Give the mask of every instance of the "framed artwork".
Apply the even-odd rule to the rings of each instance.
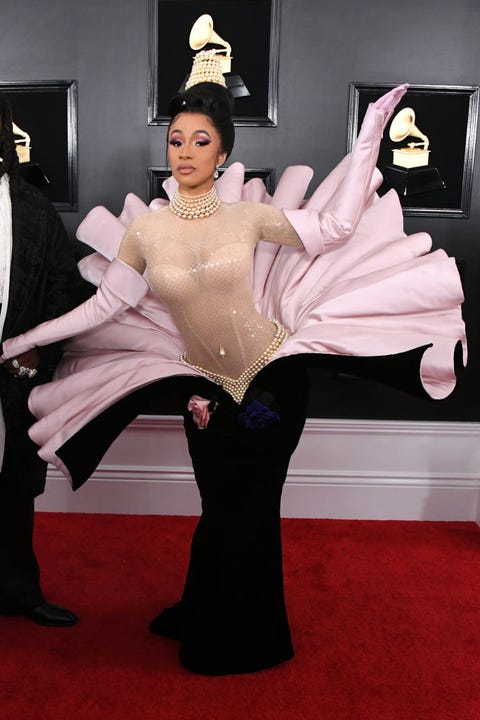
[[[245,95],[235,99],[234,123],[239,126],[277,126],[279,36],[279,0],[212,0],[199,4],[198,0],[150,0],[149,91],[148,125],[165,125],[169,123],[168,106],[170,98],[177,93],[190,73],[195,50],[191,49],[189,43],[190,31],[196,20],[203,14],[209,14],[213,21],[213,30],[216,36],[207,41],[206,48],[219,44],[218,39],[226,41],[231,46],[232,72],[225,75],[228,84],[240,85]]]
[[[59,211],[76,211],[78,207],[77,152],[77,83],[73,80],[58,81],[12,82],[0,82],[0,89],[7,97],[11,106],[18,151],[21,160],[20,167],[21,175],[28,181],[37,186]]]
[[[162,184],[167,178],[171,176],[171,170],[166,167],[148,167],[148,175],[147,202],[151,202],[154,198],[161,198],[168,199]],[[245,168],[245,179],[246,181],[255,177],[261,178],[264,182],[269,194],[273,194],[275,186],[275,168]],[[219,176],[228,168],[218,168]]]
[[[397,190],[405,215],[427,216],[425,215],[468,218],[470,210],[480,86],[411,85],[397,107],[384,132],[377,164],[385,179],[379,191],[380,195],[392,188]],[[352,149],[368,105],[392,88],[394,84],[350,83],[349,99],[348,150]]]

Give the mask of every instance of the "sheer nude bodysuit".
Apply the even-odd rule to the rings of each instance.
[[[277,329],[271,320],[261,315],[255,308],[251,283],[251,271],[254,248],[259,239],[297,247],[302,247],[301,240],[281,210],[257,203],[240,202],[233,204],[222,203],[219,209],[208,218],[189,220],[180,219],[166,207],[136,219],[125,235],[119,254],[120,259],[145,273],[149,284],[166,305],[185,343],[187,362],[216,374],[235,379],[256,362],[275,337]]]

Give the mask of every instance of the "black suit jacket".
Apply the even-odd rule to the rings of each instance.
[[[2,340],[19,334],[46,320],[59,316],[78,304],[89,294],[76,266],[73,242],[69,240],[60,217],[46,198],[34,187],[19,178],[12,202],[12,218],[13,240],[8,307],[3,332]],[[39,373],[32,379],[13,379],[5,369],[0,368],[0,393],[6,428],[6,460],[2,473],[14,473],[19,489],[35,496],[44,490],[46,464],[37,456],[37,447],[28,436],[28,429],[34,421],[27,404],[29,393],[35,385],[49,380],[61,354],[61,345],[51,345],[38,349],[40,354]]]

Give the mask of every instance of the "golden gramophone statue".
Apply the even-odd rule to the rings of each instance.
[[[400,142],[409,137],[421,138],[421,142],[408,142],[406,146],[398,148],[393,148],[393,164],[405,168],[421,167],[429,165],[429,138],[419,130],[415,124],[415,113],[412,108],[406,107],[399,112],[394,118],[391,124],[389,134],[390,139],[395,142]]]
[[[203,54],[213,53],[220,62],[221,73],[224,75],[225,84],[234,98],[250,96],[250,94],[241,77],[231,73],[231,63],[232,59],[231,50],[231,45],[220,36],[213,28],[213,19],[211,15],[207,14],[202,14],[194,23],[191,29],[189,37],[189,44],[192,49]],[[195,77],[196,67],[195,57],[189,79],[187,78],[181,86],[180,92],[190,85],[200,81],[200,77]],[[206,53],[207,46],[219,46],[212,48]],[[195,76],[192,81],[192,74]]]
[[[30,162],[31,140],[30,135],[26,132],[22,130],[12,121],[12,128],[13,130],[17,156],[21,164]]]
[[[386,180],[401,195],[405,196],[445,189],[445,185],[437,168],[429,166],[430,155],[429,138],[415,125],[416,117],[414,109],[410,107],[405,107],[396,114],[390,125],[389,136],[393,142],[400,143],[407,140],[406,145],[392,148],[393,158],[393,164],[385,167],[383,172]]]
[[[31,138],[29,134],[23,130],[13,121],[12,126],[14,137],[16,152],[19,160],[21,176],[28,182],[33,185],[40,187],[49,184],[50,181],[43,170],[37,162],[31,161]]]

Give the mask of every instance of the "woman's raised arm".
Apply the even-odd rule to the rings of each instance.
[[[369,105],[353,150],[344,176],[336,191],[324,207],[320,211],[308,210],[284,210],[285,215],[301,239],[308,253],[312,255],[319,254],[344,241],[354,233],[362,215],[371,192],[372,177],[377,162],[379,149],[384,129],[396,106],[408,89],[408,85],[404,84],[394,88],[374,103]]]

